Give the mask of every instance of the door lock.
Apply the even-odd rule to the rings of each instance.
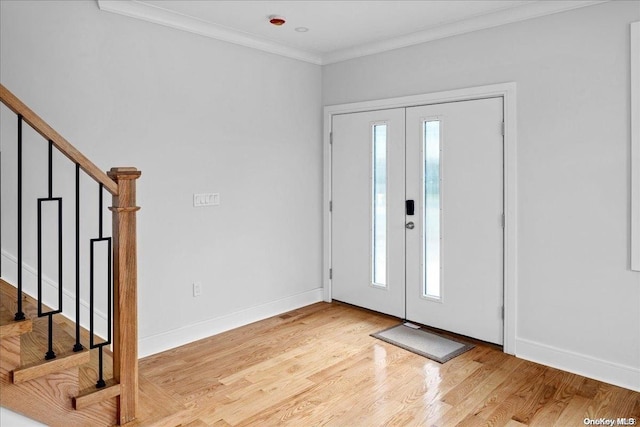
[[[405,201],[406,215],[407,215],[414,216],[415,206],[414,200],[407,200]]]

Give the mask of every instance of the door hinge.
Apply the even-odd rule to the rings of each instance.
[[[332,279],[332,268],[330,268],[329,271],[329,279]]]
[[[501,225],[503,229],[505,228],[506,218],[505,220],[505,215],[506,214],[502,213],[501,218]]]
[[[501,133],[503,137],[505,134],[505,125],[504,120],[501,124]]]
[[[329,211],[332,212],[333,206],[332,201],[329,201]]]
[[[330,144],[333,144],[333,132],[330,132]]]

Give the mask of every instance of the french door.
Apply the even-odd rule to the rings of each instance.
[[[398,317],[405,317],[405,264],[404,201],[405,183],[404,174],[405,152],[405,109],[391,109],[382,111],[364,112],[334,116],[332,123],[333,142],[332,151],[332,298]]]
[[[502,97],[338,115],[333,116],[332,175],[332,298],[409,320],[499,344],[503,343],[503,141],[502,130],[503,114]]]

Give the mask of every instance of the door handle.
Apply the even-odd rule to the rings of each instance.
[[[408,229],[414,229],[415,225],[414,222],[410,221],[411,222],[407,222],[405,226]]]

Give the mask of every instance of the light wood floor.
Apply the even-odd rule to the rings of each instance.
[[[328,425],[333,426],[518,426],[527,425],[550,426],[583,426],[585,418],[635,418],[637,424],[640,420],[640,393],[635,392],[505,355],[500,349],[480,343],[472,350],[442,365],[373,338],[369,334],[398,323],[396,319],[341,304],[319,303],[140,360],[141,406],[147,408],[134,425],[235,426],[266,426],[279,425],[302,426]]]

